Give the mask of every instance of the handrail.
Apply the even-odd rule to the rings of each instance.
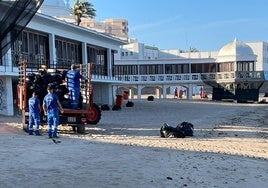
[[[117,75],[115,76],[116,80],[124,82],[128,82],[131,84],[138,83],[142,84],[143,83],[149,84],[156,83],[201,83],[206,81],[227,82],[244,81],[242,80],[251,81],[255,81],[264,80],[264,72],[262,71],[236,71],[232,72],[228,72],[206,73],[200,73],[178,74],[162,74],[140,75]]]

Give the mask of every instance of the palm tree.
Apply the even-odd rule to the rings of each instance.
[[[194,47],[190,47],[189,51],[192,52],[199,52],[199,50],[198,50]]]
[[[93,5],[85,0],[81,2],[78,0],[77,0],[75,4],[74,5],[73,14],[75,15],[76,23],[79,26],[81,22],[81,18],[84,17],[94,18],[96,15],[96,11],[93,7]]]

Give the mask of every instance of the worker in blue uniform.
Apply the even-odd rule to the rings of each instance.
[[[47,115],[48,133],[49,138],[58,138],[58,134],[59,116],[59,110],[62,114],[63,113],[63,109],[57,95],[53,93],[53,86],[49,85],[47,89],[48,93],[44,98],[43,105],[44,114]]]
[[[28,131],[29,135],[33,135],[34,132],[37,136],[41,135],[40,132],[39,128],[40,124],[40,113],[42,109],[40,104],[40,100],[39,100],[36,92],[34,92],[33,91],[32,96],[28,101],[29,111],[29,124]]]
[[[69,92],[69,99],[71,104],[71,108],[74,109],[78,109],[79,98],[80,94],[80,79],[86,79],[82,74],[81,76],[80,71],[76,70],[76,65],[72,63],[71,68],[67,73],[66,76],[67,85]]]

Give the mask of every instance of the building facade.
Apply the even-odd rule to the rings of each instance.
[[[103,21],[97,21],[93,19],[86,17],[82,17],[81,20],[80,26],[82,26],[96,31],[110,35],[115,37],[120,38],[123,40],[127,40],[129,38],[128,33],[128,21],[125,19],[112,18],[106,19]],[[42,5],[39,11],[41,13],[51,16],[56,17],[56,18],[67,22],[70,23],[76,24],[75,18],[73,14],[72,5],[71,5],[69,0],[66,1],[66,3],[62,0],[46,0]]]
[[[52,69],[55,65],[65,67],[69,67],[72,63],[81,64],[91,63],[95,66],[92,71],[93,75],[92,80],[94,92],[94,102],[98,103],[113,104],[113,97],[111,94],[113,91],[112,83],[116,82],[113,77],[112,73],[112,69],[114,62],[114,55],[119,50],[119,46],[128,42],[92,30],[62,21],[53,17],[38,13],[33,18],[14,43],[9,51],[5,54],[0,62],[0,85],[1,89],[0,93],[0,114],[13,115],[16,104],[17,95],[16,86],[17,86],[19,69],[19,62],[23,60],[27,60],[29,68],[31,68],[37,64],[43,64]]]
[[[58,7],[64,9],[60,14],[67,14],[70,10],[63,1],[44,1],[52,4],[44,4],[45,9],[41,9],[35,16],[19,36],[5,56],[0,60],[0,114],[9,115],[13,115],[16,108],[17,92],[17,87],[20,61],[25,60],[30,63],[28,67],[38,64],[43,64],[52,69],[54,65],[65,67],[69,67],[72,63],[81,64],[92,63],[94,66],[92,79],[94,94],[94,102],[98,104],[104,104],[113,105],[117,94],[122,94],[122,90],[128,90],[132,99],[135,93],[139,99],[148,87],[153,88],[155,97],[166,98],[168,94],[173,94],[174,88],[178,87],[185,91],[187,98],[191,99],[193,95],[199,93],[201,89],[207,86],[214,88],[215,84],[220,88],[230,90],[230,87],[234,88],[245,87],[252,86],[253,82],[258,83],[254,87],[259,90],[260,85],[264,88],[262,92],[266,92],[266,83],[263,78],[257,76],[258,71],[264,71],[264,77],[268,80],[268,43],[264,42],[258,42],[238,43],[235,41],[223,46],[219,51],[203,52],[186,52],[179,50],[160,50],[156,47],[152,46],[148,46],[131,39],[125,40],[113,37],[110,35],[73,24],[54,17]],[[237,83],[236,71],[245,71],[239,74],[242,79],[251,79],[251,83],[249,84],[240,79],[240,83]],[[121,24],[127,32],[127,23]],[[243,61],[237,57],[246,57]],[[234,57],[230,60],[226,57]],[[234,47],[229,49],[228,46]],[[250,77],[247,75],[254,75]]]
[[[268,44],[265,42],[243,43],[236,40],[222,47],[219,51],[205,52],[185,52],[178,50],[160,50],[155,47],[149,47],[135,41],[127,45],[121,46],[120,52],[116,54],[115,68],[114,69],[116,74],[128,75],[128,77],[122,76],[123,80],[129,80],[133,83],[129,86],[125,85],[126,88],[130,89],[130,93],[137,93],[139,99],[142,93],[142,90],[149,86],[154,86],[156,96],[161,98],[173,92],[175,87],[179,87],[187,91],[187,98],[191,99],[192,95],[200,92],[203,87],[208,86],[215,88],[214,86],[221,87],[226,90],[230,89],[230,84],[235,87],[241,87],[241,83],[239,84],[235,83],[237,79],[231,79],[233,73],[233,75],[240,71],[247,71],[254,75],[252,78],[246,77],[246,73],[242,74],[243,79],[239,81],[249,80],[257,84],[252,88],[260,89],[265,93],[267,89],[263,74],[267,72],[267,48]],[[232,94],[234,99],[237,98],[233,89]],[[262,75],[257,77],[257,73]],[[225,78],[229,75],[229,80]],[[249,84],[245,82],[244,86]]]

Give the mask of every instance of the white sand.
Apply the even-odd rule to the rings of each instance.
[[[154,101],[140,100],[132,100],[135,105],[130,108],[123,106],[122,111],[103,111],[101,122],[97,125],[88,127],[85,134],[77,134],[72,132],[70,127],[61,127],[60,137],[61,143],[55,144],[48,138],[43,127],[44,136],[38,137],[28,135],[19,128],[20,117],[6,117],[0,116],[0,183],[0,187],[81,187],[100,187],[107,188],[112,187],[133,188],[140,187],[144,188],[167,187],[217,187],[258,188],[267,187],[268,183],[268,104],[241,104],[205,101],[192,101],[171,99],[167,100],[159,100]],[[174,127],[184,121],[190,121],[195,126],[194,137],[180,138],[160,138],[159,133],[160,128],[164,122]]]

